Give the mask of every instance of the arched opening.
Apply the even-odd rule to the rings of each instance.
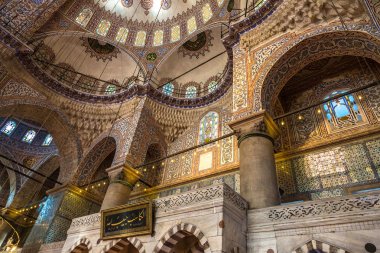
[[[275,102],[266,103],[280,129],[280,137],[276,142],[276,151],[279,156],[289,151],[293,152],[293,157],[282,160],[276,163],[279,186],[284,192],[282,201],[311,200],[348,194],[350,188],[368,185],[378,182],[377,176],[378,168],[373,157],[378,154],[378,150],[373,144],[379,142],[379,137],[376,133],[380,114],[377,106],[380,100],[377,94],[380,88],[376,83],[380,68],[380,64],[371,58],[361,57],[351,54],[319,58],[299,68],[294,66],[298,71],[291,75],[277,79],[285,73],[277,73],[277,77],[271,77],[283,84],[277,94],[276,98],[269,98]],[[364,136],[368,139],[359,143],[354,141],[359,137]],[[312,150],[306,154],[301,154],[301,151]],[[367,151],[371,155],[365,155]]]
[[[70,253],[89,253],[89,250],[86,244],[82,243],[81,244],[75,247]]]
[[[106,253],[138,253],[140,252],[129,240],[125,238],[126,239],[122,239],[119,241],[109,249]],[[142,247],[142,244],[139,245]]]
[[[288,50],[283,54],[275,54],[281,56],[277,59],[271,59],[270,61],[275,63],[269,63],[265,65],[265,69],[261,69],[266,75],[263,81],[256,84],[259,88],[254,91],[256,99],[260,101],[263,109],[267,110],[271,113],[274,112],[276,100],[279,94],[288,81],[297,73],[311,63],[320,60],[331,57],[347,56],[364,57],[380,63],[380,58],[379,41],[367,33],[356,31],[345,31],[343,32],[336,32],[326,33],[307,38]]]
[[[60,114],[59,110],[55,110],[50,104],[45,104],[40,101],[34,101],[33,99],[20,101],[18,100],[9,100],[5,99],[1,101],[0,108],[0,117],[8,118],[12,117],[26,123],[31,122],[36,125],[37,133],[40,128],[44,129],[52,136],[59,154],[59,163],[61,166],[59,181],[63,183],[71,180],[81,155],[81,149],[79,144],[79,140],[64,115]],[[32,142],[39,140],[38,133]],[[41,147],[45,141],[41,138]],[[12,115],[8,115],[11,111]]]
[[[80,187],[93,182],[101,179],[107,176],[106,170],[111,166],[116,152],[116,142],[114,138],[110,137],[106,137],[95,145],[88,153],[83,161],[82,161],[76,177],[76,184]]]
[[[198,238],[193,234],[187,231],[181,230],[176,233],[169,238],[164,244],[163,248],[157,253],[204,253],[205,249]]]
[[[328,253],[337,252],[348,253],[350,252],[337,246],[331,245],[331,244],[316,240],[310,240],[312,241],[308,241],[308,242],[292,251],[292,253],[298,252],[305,253]]]
[[[140,168],[139,168],[142,173],[144,177],[144,181],[149,183],[151,186],[155,186],[160,184],[162,179],[163,173],[162,174],[163,165],[160,163],[156,163],[153,165],[148,166]],[[154,144],[150,144],[147,150],[144,162],[144,164],[148,164],[165,156],[165,152],[163,148],[160,144],[156,143],[152,143]]]

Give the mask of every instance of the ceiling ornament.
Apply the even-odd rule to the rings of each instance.
[[[213,46],[212,41],[214,38],[211,34],[211,30],[207,30],[207,31],[202,32],[197,35],[183,44],[178,50],[179,52],[183,54],[183,57],[189,56],[190,58],[195,57],[198,59],[200,55],[205,56],[206,52],[210,52],[210,48]]]
[[[82,45],[86,48],[85,52],[90,54],[90,56],[96,58],[98,62],[100,59],[104,62],[108,61],[107,60],[111,61],[113,57],[114,58],[117,58],[117,56],[120,52],[120,50],[114,46],[108,43],[102,42],[96,39],[83,37],[79,39],[83,40],[82,41]]]
[[[133,4],[133,0],[121,0],[123,6],[129,8],[127,7],[131,7]]]
[[[161,8],[165,10],[168,10],[171,6],[172,1],[170,0],[162,0],[161,4]]]
[[[152,53],[148,53],[146,57],[147,60],[151,62],[154,62],[157,58],[157,54],[153,52]]]
[[[149,14],[149,10],[153,7],[153,0],[140,0],[141,7],[146,10],[145,11],[144,13],[147,15]]]

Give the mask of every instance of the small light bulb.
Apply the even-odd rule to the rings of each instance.
[[[299,120],[302,120],[302,116],[300,114],[298,117]]]
[[[362,96],[360,95],[358,97],[360,101],[362,98]]]
[[[152,169],[155,169],[155,166],[153,164]]]
[[[285,122],[283,121],[281,121],[281,125],[284,126],[285,124]]]
[[[321,113],[321,109],[318,109],[317,112],[319,115]]]

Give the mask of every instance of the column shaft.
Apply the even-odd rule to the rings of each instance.
[[[273,144],[269,137],[257,136],[251,136],[246,138],[241,142],[239,147],[240,153],[240,170],[241,192],[242,197],[248,201],[250,208],[262,208],[277,205],[280,203],[274,157]]]

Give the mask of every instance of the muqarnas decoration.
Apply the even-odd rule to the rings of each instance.
[[[102,42],[101,42],[97,39],[81,37],[82,43],[82,47],[83,45],[86,49],[87,54],[89,52],[91,57],[96,57],[97,61],[101,60],[104,62],[108,61],[107,60],[111,61],[113,57],[114,58],[117,58],[117,56],[120,52],[120,50],[114,46],[108,43]]]
[[[198,34],[194,37],[186,42],[179,48],[179,52],[183,54],[183,57],[188,56],[191,58],[194,57],[198,59],[201,55],[205,56],[206,52],[210,52],[210,48],[213,46],[212,41],[214,38],[211,34],[211,30],[207,30]]]

